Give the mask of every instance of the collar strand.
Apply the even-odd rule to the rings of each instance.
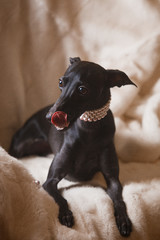
[[[95,110],[89,111],[84,112],[80,117],[80,121],[81,120],[88,122],[95,122],[99,120],[100,120],[106,116],[110,106],[111,97],[106,104],[101,108]]]

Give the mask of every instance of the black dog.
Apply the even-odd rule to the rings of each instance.
[[[46,154],[52,151],[55,155],[54,159],[50,167],[47,179],[43,186],[46,191],[53,197],[59,206],[59,219],[62,224],[71,227],[74,223],[72,212],[69,210],[67,202],[60,194],[57,188],[57,184],[64,178],[71,180],[82,181],[90,180],[94,175],[98,171],[102,172],[107,184],[107,192],[113,202],[116,222],[119,230],[122,236],[129,236],[132,229],[130,220],[127,214],[126,207],[122,197],[122,187],[119,178],[119,166],[114,144],[114,140],[115,126],[113,116],[109,107],[111,97],[110,88],[116,86],[120,87],[129,84],[135,85],[128,77],[125,73],[118,70],[106,70],[100,66],[94,63],[80,60],[80,58],[70,58],[71,64],[63,76],[59,81],[59,86],[62,92],[60,97],[54,105],[44,108],[29,119],[26,123],[15,135],[12,142],[10,150],[10,154],[17,157],[20,157],[31,154]],[[47,112],[47,119],[53,123],[51,127],[44,118]]]

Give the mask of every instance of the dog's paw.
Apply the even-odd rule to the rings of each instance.
[[[120,215],[118,214],[114,217],[116,217],[116,221],[120,234],[124,237],[128,237],[132,231],[132,224],[130,220],[127,215],[128,214],[122,214]]]
[[[71,228],[74,224],[74,220],[72,212],[68,209],[64,211],[60,211],[59,213],[59,217],[58,217],[61,224]]]

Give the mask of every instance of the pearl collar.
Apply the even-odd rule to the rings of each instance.
[[[94,110],[84,112],[80,117],[80,120],[91,122],[95,122],[99,120],[100,120],[106,116],[110,106],[111,97],[106,104],[101,108]]]

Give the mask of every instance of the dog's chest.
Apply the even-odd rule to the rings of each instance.
[[[65,142],[69,143],[71,147],[71,153],[70,157],[71,157],[70,161],[71,165],[69,173],[70,179],[74,180],[83,181],[90,180],[93,176],[94,174],[100,170],[100,164],[102,157],[103,153],[107,147],[112,137],[112,134],[110,134],[110,129],[108,132],[108,128],[104,127],[93,129],[84,129],[80,128],[76,125],[74,125],[67,133],[65,136]]]
[[[85,141],[84,142],[80,141],[77,144],[77,146],[75,150],[74,148],[74,153],[72,157],[72,167],[71,167],[69,175],[73,178],[71,179],[83,181],[90,180],[98,170],[99,172],[101,155],[103,151],[103,144],[98,141],[98,143],[95,138],[94,140],[86,137]]]
[[[99,158],[98,154],[93,153],[87,154],[77,153],[77,154],[74,159],[72,163],[72,165],[70,169],[69,175],[72,180],[84,181],[89,180],[90,180],[97,171],[99,171],[99,163],[98,165]]]

